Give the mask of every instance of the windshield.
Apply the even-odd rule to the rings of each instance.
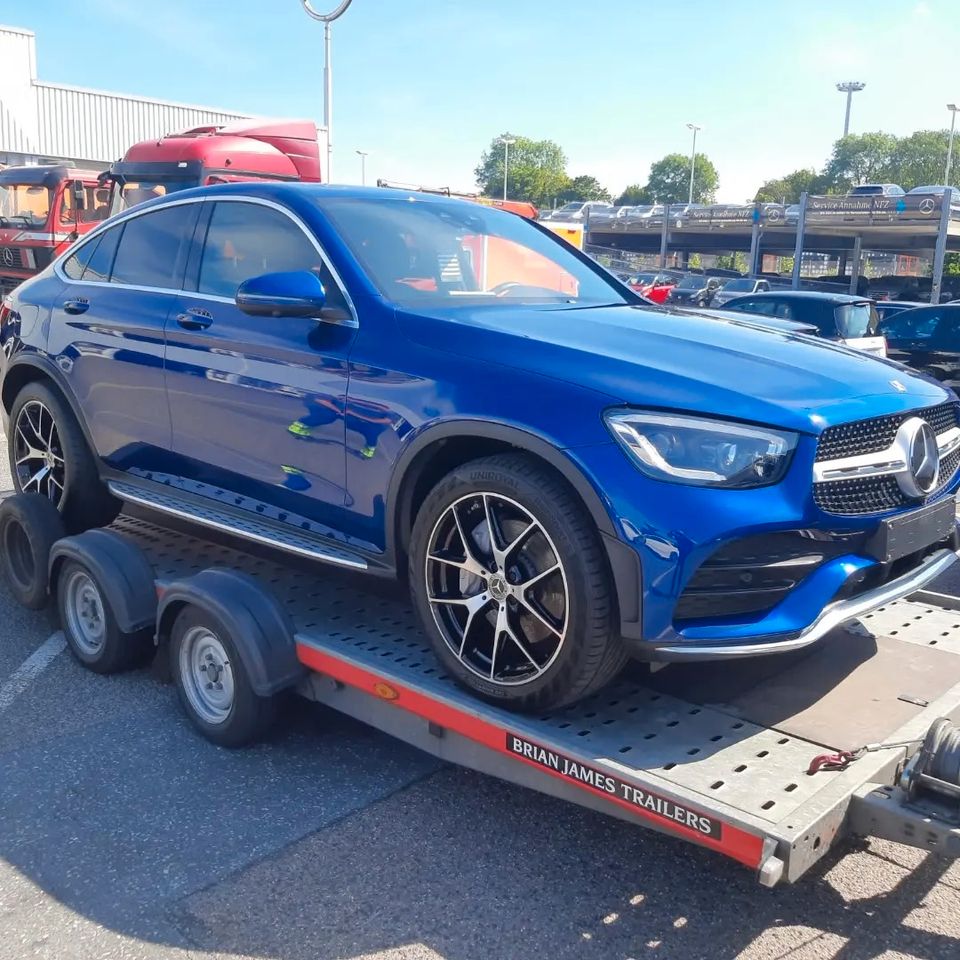
[[[569,245],[519,216],[464,202],[368,199],[352,198],[318,199],[321,210],[330,219],[368,277],[386,298],[401,305],[419,305],[547,303],[589,305],[635,302],[612,278],[608,280],[581,261]]]
[[[120,187],[114,213],[120,212],[143,202],[178,191],[194,187],[199,185],[199,181],[193,178],[171,179],[165,177],[153,179],[124,179]]]
[[[567,213],[578,213],[585,205],[581,202],[570,202],[562,206],[555,211],[556,214]]]
[[[871,303],[864,302],[842,305],[835,308],[835,315],[839,336],[844,339],[870,336],[876,333],[879,318]]]
[[[48,219],[52,200],[52,191],[45,186],[10,183],[0,185],[0,222],[14,222],[18,225],[37,227],[45,225]]]
[[[704,282],[703,278],[694,276],[689,276],[682,279],[678,285],[678,289],[685,290],[699,290],[704,286]]]
[[[748,278],[741,278],[728,281],[724,285],[724,292],[737,291],[744,291],[753,292],[756,281]]]

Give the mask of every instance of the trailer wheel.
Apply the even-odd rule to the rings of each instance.
[[[54,505],[44,497],[34,494],[19,494],[5,500],[0,507],[0,568],[13,596],[23,606],[33,610],[39,610],[46,606],[48,599],[48,563],[51,550],[55,542],[66,535],[61,517]]]
[[[121,630],[114,612],[95,575],[79,561],[69,560],[63,563],[56,580],[57,606],[61,625],[69,648],[76,659],[86,668],[99,674],[110,674],[131,668],[144,662],[152,650],[150,630],[127,633]]]
[[[205,738],[220,746],[239,747],[258,739],[268,731],[275,718],[276,697],[260,697],[254,692],[241,656],[229,632],[213,614],[195,605],[187,605],[177,615],[171,631],[169,650],[171,670],[182,706],[194,725]]]

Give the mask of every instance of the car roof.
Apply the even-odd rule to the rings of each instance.
[[[751,299],[787,298],[801,300],[809,300],[839,303],[865,303],[870,301],[868,297],[847,294],[833,293],[822,291],[800,291],[788,289],[780,290],[763,291],[750,295]]]

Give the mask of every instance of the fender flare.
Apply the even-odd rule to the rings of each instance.
[[[437,441],[470,437],[500,441],[540,457],[560,473],[575,490],[588,511],[601,534],[616,536],[611,518],[599,495],[588,479],[562,451],[547,440],[536,434],[507,424],[482,420],[457,420],[441,422],[425,429],[407,445],[399,455],[391,475],[387,498],[387,517],[388,555],[396,556],[398,521],[407,519],[402,515],[408,506],[401,501],[401,494],[405,490],[410,468],[415,465],[418,455]]]
[[[154,573],[142,550],[129,539],[116,531],[93,529],[75,536],[66,537],[56,542],[51,550],[49,564],[49,587],[51,594],[55,593],[61,568],[66,560],[78,561],[91,572],[109,604],[121,631],[128,634],[155,627],[157,612],[157,600]]]
[[[260,697],[268,697],[294,685],[309,673],[296,656],[295,631],[292,619],[272,592],[256,579],[244,573],[222,567],[210,567],[191,576],[161,585],[157,622],[157,641],[160,646],[168,643],[175,618],[184,607],[193,605],[213,615],[227,630],[239,653],[254,692]]]
[[[55,362],[45,355],[29,352],[22,352],[13,359],[3,374],[3,392],[2,405],[5,415],[9,415],[16,394],[9,397],[9,407],[7,403],[7,384],[11,376],[26,366],[38,371],[46,378],[52,381],[58,391],[66,401],[79,425],[89,448],[95,450],[91,434],[77,399],[69,385],[68,379]]]
[[[518,450],[532,453],[551,465],[574,489],[596,525],[610,565],[619,607],[620,631],[628,639],[642,638],[642,573],[638,554],[620,541],[609,513],[598,492],[572,459],[545,438],[522,429],[498,422],[475,420],[442,421],[425,429],[405,447],[396,461],[388,489],[386,525],[387,555],[396,567],[401,544],[400,535],[401,524],[408,525],[412,494],[417,475],[408,483],[411,469],[418,471],[417,457],[436,441],[469,437],[495,440],[507,443]]]

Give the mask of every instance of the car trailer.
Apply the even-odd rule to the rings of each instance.
[[[103,673],[131,664],[144,649],[168,646],[173,623],[189,610],[191,623],[227,633],[242,665],[229,682],[247,685],[263,701],[291,689],[448,761],[716,850],[753,870],[764,887],[797,880],[846,837],[883,837],[948,857],[960,856],[960,697],[960,612],[913,599],[897,602],[831,634],[812,649],[743,661],[672,665],[652,673],[641,665],[587,700],[548,715],[520,715],[485,703],[444,676],[406,603],[345,573],[228,540],[208,540],[151,514],[123,515],[109,528],[65,536],[53,506],[36,494],[13,496],[0,506],[0,564],[15,596],[38,608],[48,593],[56,598],[68,644],[81,661]],[[87,656],[98,625],[110,648],[108,662],[90,663]],[[225,664],[210,662],[206,686],[215,695]],[[181,699],[202,732],[207,732],[183,695]]]

